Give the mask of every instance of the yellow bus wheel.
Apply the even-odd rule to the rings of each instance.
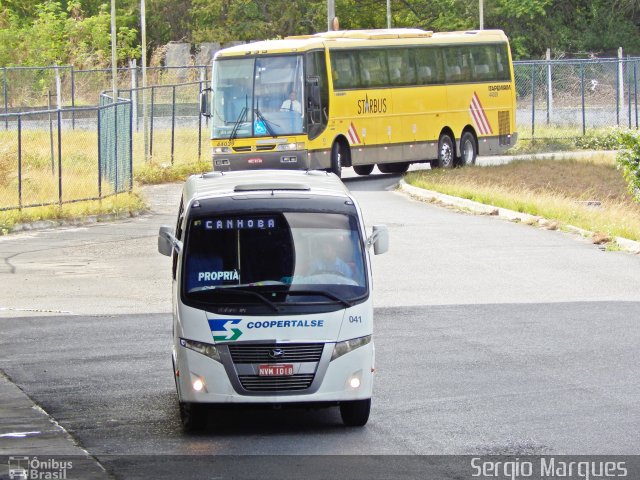
[[[448,134],[441,134],[438,144],[438,153],[437,166],[440,168],[453,168],[454,164],[455,156],[455,150],[453,141]]]
[[[330,171],[340,178],[341,176],[342,166],[344,162],[344,158],[346,154],[345,149],[342,144],[338,140],[332,145],[331,156],[331,166]]]
[[[475,165],[477,154],[477,147],[476,140],[474,136],[471,132],[465,132],[462,136],[460,144],[461,148],[460,165],[464,167],[465,166]]]
[[[365,176],[370,174],[373,171],[374,165],[357,165],[353,167],[353,168],[356,174]]]

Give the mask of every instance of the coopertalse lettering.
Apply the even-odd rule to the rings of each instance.
[[[324,320],[268,320],[264,321],[247,322],[247,328],[251,329],[268,328],[316,328],[324,326]]]

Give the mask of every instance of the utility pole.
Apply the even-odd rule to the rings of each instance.
[[[484,21],[483,4],[483,0],[479,0],[479,29],[482,30],[484,29]]]
[[[330,31],[334,30],[333,23],[333,21],[335,17],[335,0],[327,0],[327,30]]]
[[[115,0],[111,0],[111,31],[112,69],[112,87],[113,103],[117,102],[118,91],[117,86],[117,62],[116,39],[116,11]]]
[[[147,57],[146,34],[146,15],[145,0],[141,0],[140,6],[141,24],[141,44],[142,76],[142,92],[143,114],[143,127],[144,149],[144,158],[146,162],[148,160],[149,142],[147,106],[147,94],[146,90],[147,84]]]
[[[391,11],[390,0],[387,0],[386,4],[387,6],[387,28],[390,29],[391,27]]]

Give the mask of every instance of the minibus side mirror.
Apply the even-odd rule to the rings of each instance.
[[[181,242],[177,240],[172,231],[172,228],[168,226],[161,226],[159,230],[158,239],[158,250],[160,254],[167,256],[171,256],[174,250],[174,249],[179,253],[181,249]]]
[[[376,255],[382,254],[387,252],[389,247],[389,239],[388,230],[386,225],[374,225],[372,231],[372,235],[368,238],[367,243],[367,247],[373,246],[374,252],[375,256]]]
[[[202,116],[209,117],[211,116],[210,109],[210,95],[209,93],[213,90],[209,87],[204,89],[200,93],[200,112]]]

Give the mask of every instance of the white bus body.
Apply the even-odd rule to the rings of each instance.
[[[369,247],[374,246],[374,253],[384,253],[389,246],[386,226],[374,226],[372,235],[367,238],[360,208],[341,181],[333,174],[317,171],[260,171],[215,172],[190,177],[184,186],[175,233],[168,227],[161,227],[158,240],[158,251],[173,258],[173,364],[182,421],[187,431],[203,426],[205,407],[209,404],[277,404],[338,405],[345,425],[364,425],[368,420],[373,384],[374,362],[372,287]]]

